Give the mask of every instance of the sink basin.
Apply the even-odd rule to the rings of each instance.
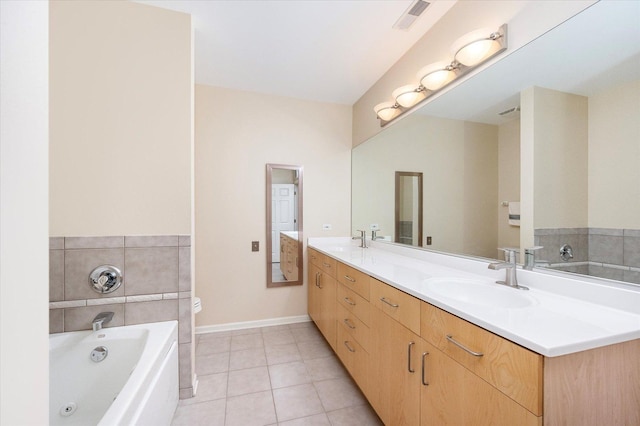
[[[508,309],[523,308],[534,304],[534,299],[524,291],[503,286],[490,282],[478,280],[462,278],[432,278],[428,279],[423,282],[423,288],[425,292],[468,304],[488,307]]]

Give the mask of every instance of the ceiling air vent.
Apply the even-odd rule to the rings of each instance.
[[[520,106],[515,106],[517,107],[513,107],[506,110],[498,113],[498,115],[503,116],[516,112],[519,112],[520,110]]]
[[[430,3],[422,0],[416,0],[416,1],[409,6],[409,7],[396,22],[393,26],[394,29],[404,30],[408,30],[412,24],[416,21],[419,16],[426,10]]]

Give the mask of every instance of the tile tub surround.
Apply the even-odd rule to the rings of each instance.
[[[114,311],[113,320],[104,327],[120,326],[171,320],[179,320],[180,386],[180,398],[187,398],[193,395],[192,380],[194,368],[192,364],[193,340],[191,274],[191,240],[189,235],[161,235],[153,236],[56,237],[50,237],[50,333],[85,330],[91,329],[91,321],[99,312]],[[112,293],[102,295],[92,290],[88,283],[89,273],[96,267],[105,264],[115,265],[123,273],[123,282],[119,289]]]
[[[636,284],[640,284],[640,230],[634,229],[592,228],[557,228],[553,229],[535,229],[535,244],[544,247],[538,251],[537,258],[549,262],[552,268],[568,272],[573,272],[601,278],[612,279]],[[570,244],[574,251],[574,258],[567,262],[561,260],[559,253],[560,247],[565,243]]]

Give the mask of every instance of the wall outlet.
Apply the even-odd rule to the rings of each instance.
[[[323,224],[322,227],[322,229],[326,231],[326,230],[330,230],[332,229],[332,225],[330,224]]]
[[[432,243],[432,238],[431,236],[427,236],[426,239],[426,245],[431,245]]]
[[[258,252],[259,250],[259,241],[252,241],[251,248],[252,252]]]
[[[374,230],[376,231],[380,229],[378,224],[371,224],[370,226],[370,230]]]

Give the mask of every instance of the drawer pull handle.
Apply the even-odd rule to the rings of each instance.
[[[320,272],[316,272],[316,286],[321,289],[323,288],[320,283],[321,281],[321,274]]]
[[[325,262],[323,262],[323,265],[328,268],[331,266],[331,265]]]
[[[396,308],[400,306],[399,305],[388,301],[385,297],[381,297],[380,300],[385,303],[392,307]]]
[[[344,319],[343,321],[350,329],[354,329],[356,328],[355,325],[353,325],[349,319]]]
[[[352,301],[349,297],[345,297],[344,300],[350,305],[355,306],[356,304],[356,303]]]
[[[351,348],[349,344],[348,345],[348,341],[344,341],[344,344],[350,352],[355,353],[356,351],[355,349]]]
[[[465,351],[470,354],[474,356],[479,357],[483,356],[483,353],[479,352],[476,352],[470,349],[469,348],[453,339],[452,335],[446,335],[447,340]]]
[[[351,282],[355,283],[356,281],[355,279],[347,275],[344,275],[344,278]]]
[[[407,368],[410,373],[414,373],[416,371],[411,368],[411,349],[414,344],[415,346],[415,342],[411,341],[412,342],[409,342],[407,350],[407,357],[408,361]]]
[[[429,355],[429,353],[428,352],[424,352],[422,355],[421,372],[421,379],[422,383],[424,386],[428,386],[429,384],[425,379],[425,360],[427,355]]]

